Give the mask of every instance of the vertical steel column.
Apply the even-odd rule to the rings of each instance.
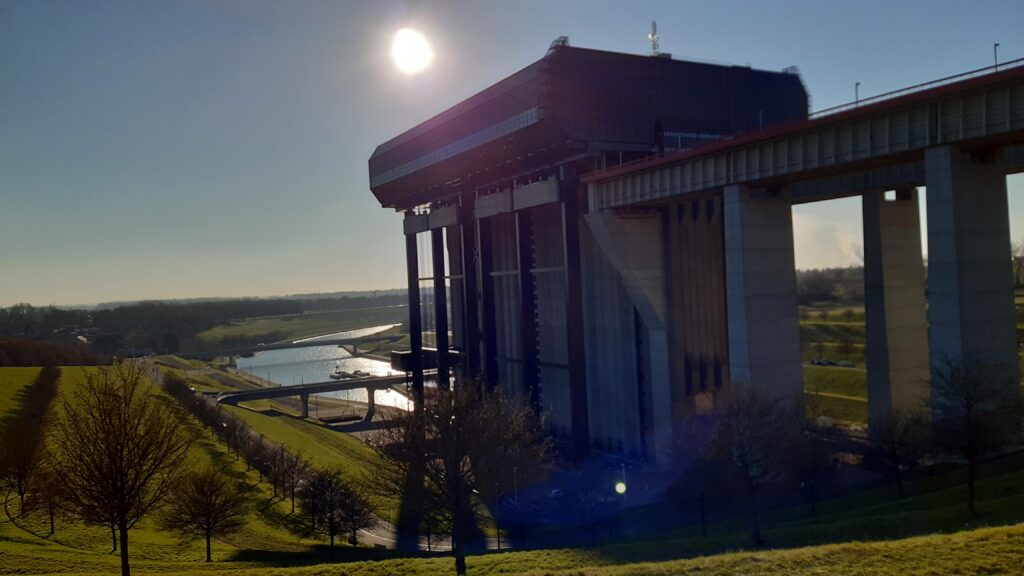
[[[583,303],[579,224],[580,218],[579,198],[581,194],[586,194],[586,190],[580,185],[578,176],[572,166],[567,166],[561,183],[562,201],[562,218],[565,256],[567,336],[573,444],[579,454],[585,454],[589,449],[589,421],[584,334]]]
[[[462,262],[463,302],[455,304],[463,306],[462,320],[464,325],[463,350],[463,363],[466,376],[473,378],[481,371],[480,350],[477,273],[478,269],[478,258],[474,257],[474,250],[477,246],[476,237],[476,224],[472,210],[472,198],[464,197],[460,208],[458,229],[462,235],[460,246]]]
[[[526,209],[515,213],[518,254],[518,273],[520,286],[521,316],[520,332],[522,356],[522,379],[523,391],[536,411],[541,409],[538,371],[536,305],[533,278],[532,230],[533,226],[531,215]]]
[[[443,227],[430,230],[431,240],[435,317],[435,335],[437,362],[437,383],[439,388],[445,390],[449,389],[448,355],[449,348],[448,337],[448,321],[447,290],[445,280],[444,236],[445,232]]]
[[[493,273],[493,255],[491,226],[488,220],[484,219],[476,220],[477,230],[478,252],[480,264],[480,285],[482,322],[480,326],[482,329],[483,357],[481,362],[485,377],[489,386],[493,387],[498,382],[496,351],[497,344],[495,302]]]
[[[410,353],[410,365],[413,379],[414,409],[418,412],[422,411],[424,381],[422,357],[422,323],[421,319],[417,246],[415,233],[408,233],[406,237],[407,272],[409,311]],[[412,216],[412,212],[407,212],[406,217]]]

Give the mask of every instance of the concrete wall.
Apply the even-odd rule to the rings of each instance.
[[[641,455],[643,448],[641,440],[640,397],[637,382],[637,372],[635,308],[620,275],[611,261],[602,251],[589,227],[585,226],[581,228],[581,259],[584,282],[583,286],[589,428],[592,443],[599,447],[620,450],[628,454]]]
[[[640,426],[647,455],[661,461],[670,458],[672,442],[672,418],[671,414],[672,392],[670,378],[667,318],[668,314],[664,227],[664,211],[653,210],[621,216],[609,211],[585,215],[586,229],[594,240],[594,249],[599,250],[618,274],[619,281],[627,294],[635,312],[633,335],[635,351],[630,355],[635,363],[634,377],[639,394],[638,405]],[[587,356],[612,353],[624,353],[624,349],[614,350],[592,347]],[[588,379],[603,378],[602,374],[588,371]],[[619,344],[626,347],[629,343],[623,341]],[[589,313],[599,312],[588,308]]]
[[[722,197],[713,197],[674,204],[669,212],[668,261],[670,276],[670,327],[673,383],[673,418],[677,420],[716,411],[720,395],[729,388],[730,376],[725,281],[725,269]]]

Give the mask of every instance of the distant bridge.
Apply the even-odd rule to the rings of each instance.
[[[329,346],[356,345],[373,342],[394,342],[399,340],[403,337],[399,335],[383,336],[369,336],[322,340],[309,340],[291,341],[214,351],[206,351],[178,354],[178,356],[187,359],[205,359],[228,356],[241,356],[263,351],[322,346]]]
[[[408,382],[408,376],[403,374],[389,376],[354,378],[343,380],[287,386],[220,393],[216,397],[218,403],[236,405],[242,402],[296,396],[300,397],[301,405],[301,417],[307,418],[309,414],[309,395],[314,394],[339,391],[363,389],[367,390],[368,404],[368,411],[364,421],[371,421],[375,412],[375,407],[374,391],[392,389],[405,394],[394,386]]]

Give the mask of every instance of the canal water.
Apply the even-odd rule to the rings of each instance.
[[[236,357],[236,365],[239,370],[284,386],[331,381],[329,375],[334,372],[336,366],[349,373],[359,370],[378,376],[400,374],[391,370],[390,363],[366,358],[355,357],[336,345],[329,345],[257,352],[249,358]],[[300,342],[311,342],[368,336],[388,329],[395,325],[385,325],[341,332],[295,341]],[[389,389],[376,391],[375,398],[377,404],[409,409],[409,403],[404,395]],[[364,388],[355,390],[333,392],[321,394],[325,396],[361,402],[367,402],[367,392]]]

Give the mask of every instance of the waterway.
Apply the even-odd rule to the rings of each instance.
[[[344,349],[334,345],[330,345],[256,352],[251,358],[236,357],[236,365],[239,370],[284,386],[330,381],[329,375],[339,366],[341,370],[351,373],[359,369],[374,376],[383,376],[399,374],[391,370],[390,363],[362,357],[354,357]],[[385,325],[340,332],[299,340],[295,342],[310,342],[367,336],[389,329],[395,325]],[[380,390],[375,392],[376,404],[409,409],[409,402],[405,396],[393,390]],[[367,402],[367,391],[363,389],[323,393],[324,396],[360,402]]]

